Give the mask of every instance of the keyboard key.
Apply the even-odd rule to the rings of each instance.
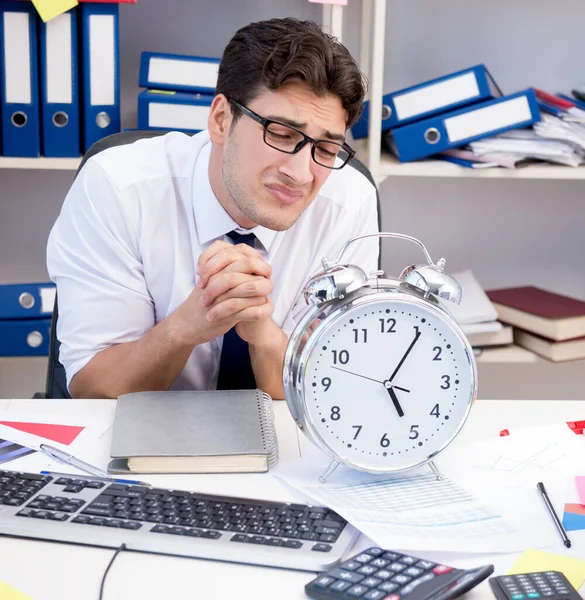
[[[384,582],[378,586],[378,588],[386,593],[390,593],[397,589],[399,586],[398,584],[391,582]]]
[[[336,580],[332,577],[325,575],[323,575],[312,582],[312,585],[319,588],[325,588],[335,581]]]
[[[355,570],[361,567],[363,565],[362,564],[358,562],[353,560],[349,560],[341,564],[340,567],[346,570]]]
[[[359,584],[353,586],[346,592],[348,596],[358,598],[363,596],[369,589],[365,586]]]
[[[331,545],[323,543],[316,543],[312,548],[313,551],[326,552],[327,552],[331,551],[332,547]]]
[[[377,570],[376,568],[370,565],[364,565],[356,571],[359,573],[365,575],[370,575],[376,572]]]
[[[296,549],[300,548],[304,545],[300,542],[295,540],[285,540],[283,543],[283,547],[291,548]]]
[[[214,531],[203,531],[200,537],[210,539],[219,539],[222,535],[220,532]]]
[[[331,576],[344,581],[348,581],[352,583],[358,583],[365,579],[365,577],[356,572],[346,571],[339,568],[334,570],[329,573]]]
[[[340,580],[332,584],[329,589],[336,592],[343,592],[353,585],[349,582]]]
[[[379,585],[379,584],[383,582],[379,579],[375,577],[368,577],[362,581],[361,584],[370,587],[375,587]]]
[[[361,553],[352,559],[361,563],[367,563],[374,558],[370,555],[366,553]]]

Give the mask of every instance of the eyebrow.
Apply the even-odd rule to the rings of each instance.
[[[280,122],[291,126],[301,130],[306,127],[306,123],[302,123],[276,115],[271,115],[265,118],[269,120]],[[323,132],[323,136],[328,139],[335,140],[345,143],[346,139],[344,135],[335,133],[326,130]],[[323,139],[322,137],[317,139]]]

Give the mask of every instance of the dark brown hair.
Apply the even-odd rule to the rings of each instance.
[[[252,23],[238,30],[225,48],[219,69],[216,94],[224,94],[227,98],[246,104],[258,95],[262,87],[275,91],[289,82],[302,82],[317,96],[333,95],[338,97],[347,113],[347,127],[353,126],[361,114],[366,87],[366,81],[348,50],[334,37],[323,32],[316,23],[292,18],[281,18]]]

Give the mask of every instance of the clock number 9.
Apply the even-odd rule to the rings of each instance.
[[[444,385],[440,385],[441,389],[445,389],[445,390],[450,388],[450,376],[448,375],[444,375],[440,378],[444,380]]]
[[[328,377],[324,377],[321,382],[325,389],[323,390],[326,392],[327,392],[331,385],[331,379]]]
[[[390,445],[390,441],[387,437],[387,436],[386,432],[382,437],[380,441],[380,445],[385,448],[389,446]]]

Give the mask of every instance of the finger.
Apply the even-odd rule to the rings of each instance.
[[[251,298],[231,298],[220,303],[214,304],[207,312],[206,319],[210,322],[216,322],[233,317],[239,312],[249,308],[265,304],[267,300],[265,297],[255,297]]]
[[[214,303],[221,302],[229,298],[238,297],[245,298],[259,296],[268,296],[273,290],[273,286],[272,282],[264,277],[240,273],[233,273],[221,272],[210,279],[200,299],[201,304],[205,306],[209,306]]]
[[[274,309],[274,305],[270,302],[264,303],[266,304],[250,307],[245,309],[241,311],[236,315],[238,322],[248,322],[261,320],[266,319],[272,316]]]
[[[226,242],[221,240],[217,240],[212,243],[210,247],[205,250],[199,257],[197,267],[197,272],[199,274],[200,266],[206,263],[211,257],[215,255],[222,250],[229,247],[233,247],[232,244]]]
[[[231,265],[238,263],[246,265],[248,260],[254,261],[258,264],[263,262],[266,264],[260,253],[244,244],[235,246],[231,246],[220,251],[213,256],[205,263],[199,263],[199,279],[198,286],[202,288],[206,286],[210,277]],[[252,272],[249,267],[240,269],[231,269],[234,270],[241,270],[241,272]]]

